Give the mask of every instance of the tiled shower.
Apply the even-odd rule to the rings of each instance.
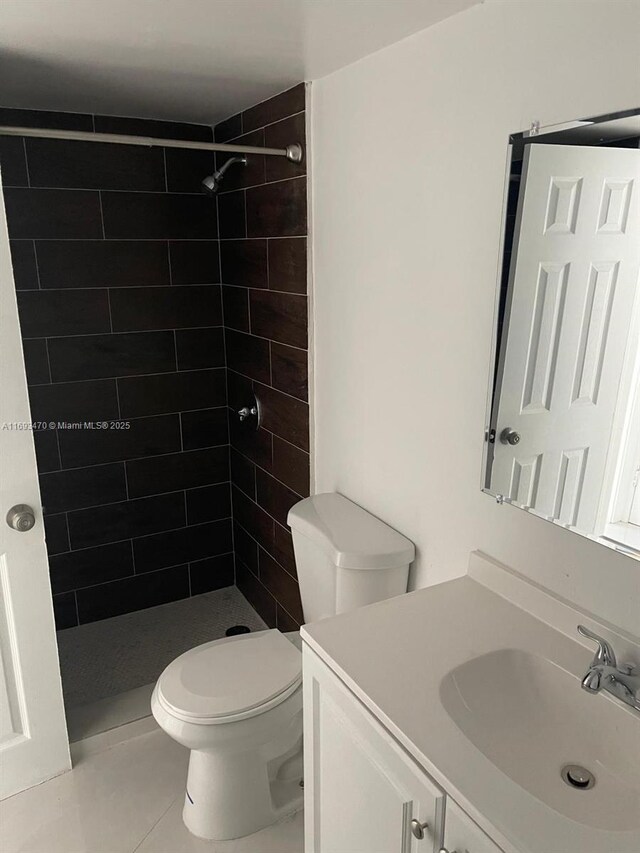
[[[249,155],[247,167],[229,171],[217,199],[201,194],[200,181],[214,170],[214,155],[208,152],[45,139],[0,138],[3,184],[33,421],[56,619],[65,648],[94,622],[122,618],[134,633],[136,612],[237,586],[267,625],[291,631],[302,619],[290,533],[286,525],[287,508],[309,492],[306,213],[306,168],[280,159]],[[305,89],[302,85],[235,115],[215,128],[215,140],[278,147],[304,139]],[[148,120],[2,109],[2,124],[213,141],[211,127]],[[260,400],[263,419],[259,430],[240,423],[235,410],[246,404],[252,391]],[[210,630],[218,637],[227,622],[218,612]],[[228,600],[211,596],[211,607]]]

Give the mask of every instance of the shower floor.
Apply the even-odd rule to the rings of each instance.
[[[60,631],[57,636],[63,688],[71,739],[75,740],[74,729],[95,730],[90,717],[109,719],[107,711],[119,708],[125,719],[117,718],[116,725],[127,721],[126,717],[136,718],[135,706],[143,700],[146,714],[151,687],[166,666],[178,655],[199,644],[224,637],[227,628],[241,623],[253,630],[262,630],[268,627],[235,586],[222,589],[163,605]]]

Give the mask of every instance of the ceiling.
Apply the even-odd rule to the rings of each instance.
[[[211,124],[299,82],[319,78],[483,0],[0,0],[0,106],[124,115],[188,121]]]

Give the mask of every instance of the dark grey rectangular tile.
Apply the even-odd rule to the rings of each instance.
[[[301,177],[251,188],[246,191],[246,225],[248,237],[287,237],[305,235],[307,230],[306,195],[306,177]],[[221,210],[221,227],[223,215]]]
[[[102,204],[106,237],[110,239],[211,239],[217,236],[216,205],[207,197],[198,195],[176,194],[113,192],[102,192]]]
[[[236,560],[236,584],[240,590],[252,606],[264,620],[268,626],[272,628],[276,626],[276,603],[270,592],[263,586],[257,578],[241,561]]]
[[[56,554],[68,551],[70,547],[66,513],[62,513],[57,515],[49,515],[44,518],[45,537],[47,550],[50,556]]]
[[[231,517],[231,506],[230,483],[227,482],[193,489],[186,491],[187,513],[188,525],[196,525],[202,523]]]
[[[55,624],[58,631],[77,626],[78,623],[75,592],[68,592],[53,596],[53,601]]]
[[[169,494],[126,501],[120,503],[74,511],[68,514],[69,530],[71,545],[74,550],[129,539],[183,526],[186,521],[183,492]],[[164,565],[177,564],[175,560]]]
[[[306,451],[309,451],[309,411],[308,404],[283,394],[275,389],[262,385],[256,385],[255,391],[261,402],[264,428]]]
[[[238,113],[218,123],[214,129],[215,141],[223,143],[242,135],[242,121],[241,114]]]
[[[231,472],[231,479],[234,484],[255,501],[255,464],[243,454],[232,447],[230,452]]]
[[[56,431],[47,429],[45,430],[34,430],[33,434],[38,472],[43,473],[58,470],[60,467],[60,459]]]
[[[84,382],[58,383],[51,385],[42,385],[31,388],[29,394],[33,419],[37,421],[63,421],[68,422],[118,419],[118,401],[115,380],[97,380]]]
[[[295,86],[281,93],[246,110],[242,114],[242,123],[244,132],[269,124],[305,109],[305,83],[300,83]]]
[[[183,452],[166,455],[159,458],[154,457],[130,461],[126,463],[129,494],[131,498],[171,491],[189,489],[210,484],[225,482],[229,480],[229,471],[228,450],[226,446],[197,451]]]
[[[255,539],[236,522],[234,521],[233,528],[235,553],[238,559],[242,561],[254,574],[258,575],[258,545]]]
[[[307,241],[305,237],[297,237],[293,238],[268,239],[268,264],[269,286],[272,290],[306,294],[307,290]]]
[[[11,240],[10,244],[13,272],[15,286],[17,290],[37,290],[39,286],[38,270],[36,260],[34,242],[30,240]]]
[[[165,148],[167,191],[172,192],[196,193],[201,192],[202,180],[215,170],[215,159],[214,152],[197,150]]]
[[[219,244],[217,240],[180,240],[182,241],[170,241],[171,283],[175,285],[211,284],[220,283]]]
[[[166,603],[189,597],[188,565],[178,565],[163,571],[156,572],[144,577],[131,577],[78,590],[77,594],[79,621],[83,624]]]
[[[17,295],[21,330],[23,337],[49,337],[92,334],[110,331],[110,322],[108,292],[101,289],[97,290],[52,291],[36,290],[19,291]]]
[[[218,196],[219,226],[219,235],[221,239],[238,238],[243,238],[247,236],[245,208],[245,190],[238,190],[238,191],[223,193]]]
[[[75,239],[98,238],[102,236],[102,224],[98,192],[77,190],[11,188],[6,187],[4,195],[9,234],[10,238],[29,239]]]
[[[186,412],[181,413],[183,445],[184,450],[191,450],[228,444],[228,415],[226,407]]]
[[[232,551],[231,520],[226,519],[188,527],[134,540],[134,558],[137,575],[174,564],[181,559],[190,562]]]
[[[268,241],[264,239],[252,239],[248,240],[224,240],[220,242],[222,277],[223,284],[255,288],[267,288],[269,284],[267,261],[267,249]]]
[[[209,142],[213,141],[212,130],[210,126],[190,123],[183,123],[151,119],[95,115],[95,132],[100,133],[108,133],[159,138]]]
[[[146,374],[172,371],[176,370],[174,335],[172,331],[98,335],[54,339],[49,342],[49,349],[52,378],[54,382]]]
[[[229,329],[225,333],[226,344],[227,364],[233,370],[258,381],[266,383],[270,383],[270,360],[269,341]]]
[[[203,368],[225,367],[224,337],[222,327],[215,328],[201,329],[177,330],[175,334],[177,350],[178,370],[191,370]]]
[[[122,462],[43,474],[39,478],[43,508],[46,513],[54,513],[122,501],[127,497],[124,469]]]
[[[2,172],[2,181],[3,187],[24,187],[29,185],[28,173],[24,148],[24,141],[22,137],[14,137],[0,136],[0,164]]]
[[[224,368],[197,370],[118,379],[118,385],[122,418],[136,417],[204,408],[214,408],[226,405],[226,380]]]
[[[125,541],[66,553],[51,557],[49,563],[52,588],[54,593],[60,593],[133,575],[133,563],[131,541]]]
[[[165,191],[163,149],[90,142],[26,138],[26,146],[31,187],[118,190]]]
[[[271,346],[272,380],[272,386],[290,395],[304,400],[308,400],[308,355],[306,350],[298,349],[273,342]]]
[[[8,126],[48,129],[83,131],[91,132],[93,128],[93,117],[89,114],[85,114],[39,110],[31,110],[11,108],[0,108],[0,124]]]
[[[170,285],[167,243],[163,241],[103,240],[52,241],[38,241],[36,248],[41,288],[131,287]]]
[[[307,345],[307,296],[286,293],[278,293],[270,291],[250,291],[250,306],[251,328],[252,333],[285,344],[305,349]]]
[[[232,491],[233,517],[236,522],[259,543],[272,543],[274,534],[274,519],[253,501],[233,486]]]
[[[65,468],[78,467],[163,454],[178,451],[181,445],[180,438],[179,415],[164,415],[130,420],[130,428],[67,430],[60,430],[59,439],[62,464]]]
[[[264,550],[260,548],[259,555],[259,576],[261,583],[265,586],[280,605],[299,623],[303,623],[303,615],[298,582],[290,575]]]
[[[224,322],[225,327],[249,333],[249,311],[248,290],[242,287],[228,286],[224,285],[222,289],[223,302]]]
[[[271,449],[272,437],[271,433],[264,429],[260,428],[256,431],[254,426],[249,422],[240,423],[235,411],[231,410],[229,422],[230,430],[230,442],[232,446],[256,464],[266,470],[271,470],[271,459],[272,453]]]
[[[31,385],[50,382],[49,366],[47,348],[47,344],[45,339],[30,339],[23,341],[23,349],[27,382]]]
[[[190,563],[189,567],[191,586],[191,594],[196,595],[234,585],[235,581],[235,574],[233,553],[222,555]]]
[[[152,288],[148,287],[116,289],[110,292],[111,312],[114,332],[190,328],[222,325],[222,313],[220,285],[194,286],[187,288],[170,287]]]
[[[306,162],[305,113],[301,112],[271,124],[265,128],[264,144],[268,147],[277,148],[286,148],[288,144],[298,143],[303,149],[303,160],[299,163],[294,163],[282,157],[268,157],[266,165],[266,181],[275,181],[305,175],[307,166]]]
[[[287,515],[292,506],[299,502],[301,498],[298,494],[259,468],[256,472],[257,500],[258,505],[267,512],[279,523],[283,526],[287,526]]]
[[[308,453],[275,436],[273,436],[273,459],[272,472],[274,477],[289,487],[300,496],[305,497],[309,496],[310,461]]]

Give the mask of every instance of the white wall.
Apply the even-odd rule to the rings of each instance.
[[[535,118],[545,124],[640,106],[640,3],[605,0],[569,2],[489,2],[485,3],[381,51],[312,85],[313,207],[315,318],[315,469],[317,491],[338,490],[413,538],[419,551],[411,582],[417,588],[465,573],[469,551],[478,548],[611,622],[640,635],[640,563],[508,506],[500,507],[480,491],[481,461],[508,134],[527,128]]]

